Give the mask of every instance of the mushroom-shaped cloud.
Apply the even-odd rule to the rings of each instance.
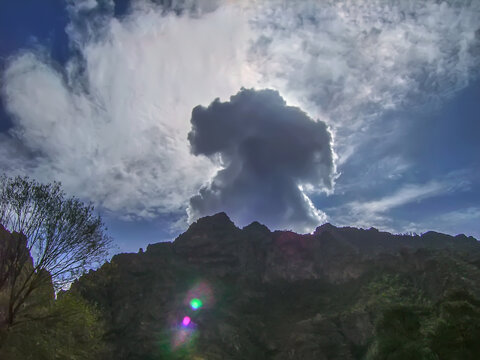
[[[222,211],[226,212],[238,225],[245,225],[255,220],[259,221],[274,229],[289,228],[298,231],[310,231],[326,218],[325,214],[316,208],[303,189],[328,190],[332,188],[335,174],[332,146],[332,138],[325,122],[312,120],[307,114],[297,107],[289,106],[276,90],[265,90],[242,89],[225,103],[217,99],[207,107],[198,106],[193,109],[191,121],[192,129],[188,136],[193,154],[206,156],[218,164],[220,169],[209,183],[201,188],[198,194],[190,198],[189,215],[191,221],[199,217]]]

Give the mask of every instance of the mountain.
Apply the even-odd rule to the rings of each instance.
[[[107,329],[105,340],[111,347],[111,359],[209,359],[382,359],[384,353],[393,354],[389,359],[457,359],[479,358],[480,350],[475,340],[480,333],[480,242],[464,235],[453,236],[432,232],[420,236],[394,235],[371,228],[367,230],[323,224],[312,234],[299,234],[289,231],[271,231],[256,221],[240,230],[224,212],[198,220],[174,241],[149,245],[145,252],[117,255],[99,269],[88,273],[73,284],[70,291],[78,294],[96,306],[103,316]],[[447,336],[450,342],[442,341]]]

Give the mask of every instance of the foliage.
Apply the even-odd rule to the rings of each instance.
[[[27,239],[27,249],[32,254],[35,271],[39,269],[45,269],[51,274],[56,289],[70,282],[92,264],[102,260],[111,241],[109,237],[105,235],[105,227],[100,217],[94,215],[94,209],[92,205],[86,205],[76,198],[67,198],[61,188],[59,183],[47,184],[42,184],[27,177],[20,177],[10,178],[3,175],[0,179],[0,222],[10,231],[24,234]]]
[[[103,325],[99,319],[97,311],[76,295],[69,293],[59,297],[48,309],[48,311],[39,321],[28,321],[9,329],[7,333],[1,334],[3,340],[0,349],[0,358],[6,360],[27,360],[76,359],[80,360],[97,359],[107,351],[102,339],[104,331]]]
[[[391,360],[410,359],[426,360],[435,358],[428,346],[421,332],[421,323],[422,309],[415,308],[411,306],[399,305],[395,305],[388,309],[383,313],[376,326],[376,333],[375,344],[370,350],[368,357],[370,359],[387,359]]]
[[[424,307],[417,307],[406,305],[394,305],[384,311],[377,322],[375,330],[375,340],[367,356],[368,360],[385,359],[391,360],[400,359],[417,359],[421,360],[438,359],[460,360],[477,359],[480,352],[480,345],[478,341],[480,337],[480,302],[465,290],[451,292],[435,305]]]
[[[52,285],[50,274],[44,269],[40,269],[36,272],[33,272],[33,261],[26,247],[26,238],[22,234],[14,233],[10,233],[0,226],[0,271],[2,281],[0,284],[0,331],[4,330],[15,325],[28,321],[35,320],[44,315],[45,309],[54,298],[54,291]]]
[[[414,285],[407,277],[399,274],[383,273],[375,276],[363,286],[361,293],[353,309],[373,308],[381,310],[387,307],[403,304],[416,305],[427,305],[429,302],[426,296],[422,290]]]
[[[9,178],[3,175],[0,179],[0,222],[7,230],[25,235],[14,241],[3,242],[0,253],[1,274],[0,279],[0,291],[8,294],[8,305],[7,326],[13,326],[17,320],[18,314],[30,300],[36,289],[46,286],[53,282],[54,289],[57,291],[77,277],[94,264],[99,262],[106,256],[111,240],[105,233],[105,227],[100,217],[94,215],[93,205],[86,205],[76,198],[67,198],[58,183],[48,184],[41,184],[26,177]]]
[[[432,332],[429,337],[430,346],[437,355],[440,360],[445,359],[458,360],[478,359],[480,352],[480,301],[465,291],[455,291],[446,296],[446,298],[436,306],[437,318],[432,328]]]

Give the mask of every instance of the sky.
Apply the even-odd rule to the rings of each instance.
[[[115,242],[115,252],[136,251],[150,243],[172,240],[198,218],[225,210],[238,227],[256,220],[274,230],[288,229],[307,234],[326,221],[338,226],[374,227],[396,233],[435,231],[480,237],[480,1],[470,0],[366,1],[194,0],[4,0],[0,2],[0,171],[10,176],[27,175],[42,182],[60,181],[66,194],[94,204]]]

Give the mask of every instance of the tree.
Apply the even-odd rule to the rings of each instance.
[[[370,360],[382,359],[397,360],[405,359],[420,360],[436,359],[427,345],[424,336],[421,331],[422,319],[428,312],[425,308],[406,305],[392,305],[383,311],[382,315],[377,321],[375,328],[376,335],[373,343],[370,348],[366,358]]]
[[[67,198],[61,188],[60,183],[42,184],[27,177],[19,177],[11,178],[3,175],[0,179],[0,223],[14,235],[23,234],[18,241],[4,242],[0,249],[0,291],[8,291],[8,307],[7,326],[12,326],[20,309],[24,308],[33,291],[41,287],[52,283],[56,292],[90,268],[104,259],[112,241],[106,234],[106,229],[100,217],[94,215],[94,208],[91,204],[86,205],[75,197]]]
[[[104,340],[105,331],[103,322],[97,309],[91,305],[78,295],[71,292],[59,294],[58,299],[45,307],[45,313],[41,320],[25,322],[13,327],[4,337],[0,345],[0,358],[6,360],[40,360],[63,359],[76,359],[80,360],[101,359],[109,350]]]
[[[383,311],[376,323],[374,339],[365,358],[370,360],[383,359],[393,360],[398,359],[441,360],[445,359],[452,360],[460,360],[479,359],[480,345],[478,340],[480,336],[480,301],[466,290],[449,290],[446,295],[435,304],[426,306],[394,305],[387,308]]]
[[[436,318],[432,325],[431,333],[429,335],[429,342],[433,352],[437,355],[437,359],[461,360],[478,359],[480,352],[480,301],[467,291],[459,289],[451,291],[436,305]]]

